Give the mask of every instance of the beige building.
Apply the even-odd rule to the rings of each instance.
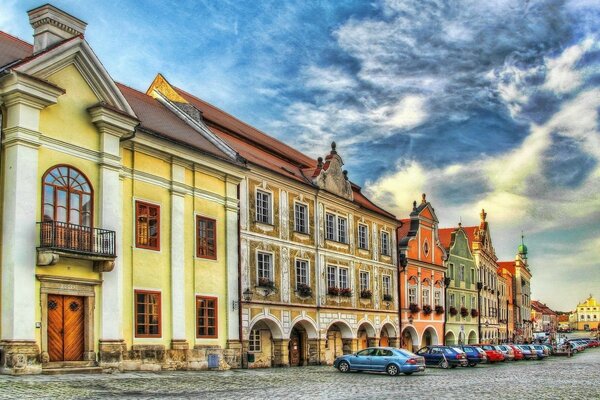
[[[580,330],[588,331],[594,329],[600,329],[600,303],[591,295],[584,301],[578,304],[576,310],[574,319],[574,323],[575,329]]]

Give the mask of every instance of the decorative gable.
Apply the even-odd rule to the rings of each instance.
[[[342,170],[343,162],[340,156],[337,154],[335,142],[332,142],[330,154],[326,157],[324,163],[321,157],[318,158],[318,164],[313,175],[312,180],[315,185],[322,189],[347,199],[353,202],[353,193],[351,184],[347,176],[347,171]]]

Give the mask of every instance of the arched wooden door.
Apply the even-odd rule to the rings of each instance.
[[[290,366],[298,366],[302,365],[302,341],[300,333],[297,330],[293,329],[290,336],[289,354],[290,360]]]
[[[77,361],[82,360],[84,351],[84,340],[85,336],[84,325],[85,317],[83,297],[49,294],[47,306],[48,310],[48,329],[47,333],[48,343],[48,352],[50,361]]]

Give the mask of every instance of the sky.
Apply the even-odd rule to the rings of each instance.
[[[558,310],[571,310],[591,293],[600,298],[600,4],[595,0],[546,0],[444,1],[440,0],[298,1],[94,1],[56,0],[52,4],[87,22],[86,39],[115,80],[144,91],[159,71],[171,82],[314,157],[326,155],[334,139],[351,177],[376,203],[406,219],[414,201],[426,193],[443,227],[477,225],[481,208],[485,208],[497,256],[501,260],[513,260],[523,230],[529,250],[533,297]],[[2,0],[0,7],[0,29],[31,42],[32,34],[26,12],[46,1]]]

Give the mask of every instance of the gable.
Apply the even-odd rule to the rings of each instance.
[[[127,115],[135,117],[134,112],[106,70],[85,40],[79,35],[63,42],[59,45],[23,61],[13,68],[15,70],[47,81],[51,76],[69,66],[74,66],[78,71],[98,100]]]
[[[430,207],[426,207],[420,212],[420,216],[430,220],[435,220],[435,216],[434,216]]]

